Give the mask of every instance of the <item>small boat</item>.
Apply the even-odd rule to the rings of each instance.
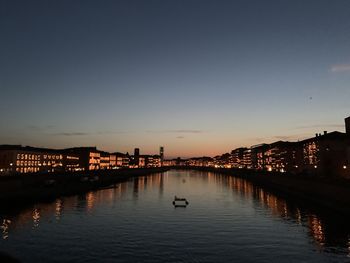
[[[186,207],[189,203],[186,198],[180,198],[176,196],[174,197],[174,201],[172,202],[175,208],[176,207]]]

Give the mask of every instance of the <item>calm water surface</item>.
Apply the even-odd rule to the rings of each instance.
[[[171,170],[167,173],[137,178],[108,189],[99,190],[82,195],[61,198],[49,203],[38,203],[30,207],[8,211],[0,211],[0,220],[2,236],[0,243],[0,250],[15,256],[24,262],[254,262],[350,262],[349,235],[348,220],[317,212],[311,209],[277,197],[241,179],[205,172]],[[187,208],[173,208],[172,203],[174,195],[186,197],[190,203]]]

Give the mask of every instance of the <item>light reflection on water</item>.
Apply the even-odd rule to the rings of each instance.
[[[295,203],[276,196],[242,179],[213,173],[189,171],[170,171],[163,174],[137,178],[110,188],[75,196],[61,198],[49,203],[38,203],[31,207],[0,212],[1,234],[0,249],[11,254],[25,262],[41,261],[45,258],[51,261],[98,262],[141,262],[229,262],[233,261],[258,262],[348,262],[350,251],[349,229],[346,221]],[[191,204],[185,209],[174,208],[171,204],[174,195],[185,196]]]

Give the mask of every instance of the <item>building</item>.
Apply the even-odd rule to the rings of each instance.
[[[84,171],[93,170],[98,170],[100,169],[101,157],[101,152],[96,149],[98,148],[94,147],[74,147],[76,148],[71,148],[64,150],[72,154],[74,154],[79,156],[80,160],[80,167],[82,167]]]
[[[231,151],[232,161],[232,167],[239,168],[243,168],[244,166],[244,151],[248,149],[246,148],[241,147]]]
[[[111,154],[107,152],[100,151],[100,168],[98,168],[103,170],[110,169],[116,169],[117,166],[116,161],[116,156],[115,154]]]
[[[146,160],[147,156],[139,156],[138,161],[138,166],[137,164],[138,168],[142,168],[146,167]]]
[[[149,168],[154,167],[161,167],[161,159],[160,155],[147,155],[143,156],[145,157],[145,166]]]
[[[346,118],[345,119],[345,127],[346,133],[349,137],[350,135],[350,116]]]
[[[176,159],[171,159],[173,160],[164,160],[163,162],[163,166],[168,166],[166,167],[172,166],[176,166]]]
[[[17,173],[59,172],[64,172],[104,170],[112,169],[125,168],[162,167],[162,159],[160,155],[145,155],[141,156],[138,148],[135,149],[135,156],[129,156],[129,154],[117,153],[110,153],[98,150],[96,147],[77,147],[59,150],[42,148],[28,147],[29,146],[23,147],[20,145],[0,145],[0,175],[5,175]]]
[[[73,172],[76,171],[83,171],[84,169],[80,164],[80,158],[77,154],[73,154],[68,152],[64,150],[62,150],[63,156],[63,166],[65,169],[65,171]]]
[[[138,168],[139,166],[140,148],[139,150],[139,148],[135,148],[134,151],[134,155],[131,157],[130,162],[130,168]]]
[[[264,169],[268,171],[291,172],[295,173],[300,171],[300,169],[302,162],[302,150],[301,143],[297,142],[277,141],[277,142],[270,144],[264,154],[265,158]]]
[[[190,158],[188,161],[188,165],[191,166],[202,167],[206,167],[213,166],[214,164],[213,158],[209,157],[197,157],[195,158]]]
[[[128,153],[126,154],[118,152],[114,153],[114,154],[116,157],[116,167],[119,168],[128,168],[129,166],[130,157]]]
[[[269,146],[268,144],[258,144],[260,145],[255,145],[251,147],[251,168],[257,170],[263,170],[265,167],[265,153]]]
[[[252,167],[252,159],[251,154],[252,150],[249,148],[250,149],[245,149],[243,152],[243,160],[242,167],[249,169],[253,168]]]
[[[116,156],[115,154],[114,154],[110,154],[110,169],[115,169],[117,168],[116,161],[117,163]]]
[[[339,132],[334,132],[328,133],[325,131],[322,135],[317,133],[315,137],[307,139],[301,142],[303,150],[303,170],[306,172],[318,175],[327,176],[333,176],[337,175],[346,176],[350,176],[348,166],[349,161],[348,157],[349,143],[349,137],[347,134]]]
[[[230,164],[232,161],[231,154],[229,153],[224,153],[226,154],[219,155],[214,157],[213,159],[214,167],[219,168],[231,168],[231,164]]]
[[[84,171],[92,170],[109,169],[113,169],[117,167],[117,158],[116,154],[110,154],[110,153],[98,150],[96,147],[74,147],[76,148],[71,148],[63,150],[65,151],[65,152],[79,156],[80,167],[82,167]]]
[[[30,147],[28,146],[24,147],[20,145],[0,145],[0,174],[25,173],[52,172],[65,171],[77,171],[81,170],[80,159],[78,155],[72,154],[63,150],[55,150],[51,149]]]

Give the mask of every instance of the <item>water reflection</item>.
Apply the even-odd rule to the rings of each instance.
[[[259,187],[255,186],[251,183],[243,179],[216,174],[209,174],[208,179],[231,188],[238,193],[244,198],[251,198],[258,201],[260,205],[266,208],[273,215],[300,225],[307,227],[310,236],[319,249],[327,251],[333,251],[336,247],[341,248],[347,248],[350,252],[349,241],[349,236],[350,230],[345,220],[336,215],[323,214],[324,211],[317,211],[321,214],[317,214],[308,207],[303,207],[295,203],[279,197]]]
[[[39,227],[40,217],[40,210],[37,208],[36,207],[33,211],[32,217],[33,219],[33,228],[35,228]]]
[[[312,215],[308,216],[311,233],[316,243],[321,247],[323,247],[325,244],[325,236],[323,228],[323,224],[321,220],[315,215]]]
[[[55,217],[58,222],[60,220],[63,209],[63,203],[62,199],[57,199],[55,203]]]
[[[3,239],[7,239],[9,235],[9,229],[11,222],[11,220],[7,219],[3,219],[1,227],[2,233],[2,237]]]
[[[243,199],[252,200],[254,205],[259,207],[271,215],[276,218],[281,218],[291,224],[301,225],[306,228],[309,236],[318,249],[325,251],[330,251],[342,249],[341,253],[350,254],[350,245],[349,228],[346,222],[311,210],[292,201],[281,198],[261,188],[255,186],[251,183],[242,179],[213,173],[201,172],[186,172],[186,174],[172,175],[181,177],[179,183],[184,184],[188,184],[193,177],[199,178],[203,182],[231,189]],[[4,239],[11,238],[11,232],[19,226],[31,224],[34,230],[40,227],[41,222],[45,220],[55,219],[58,224],[68,211],[80,211],[89,214],[94,213],[95,209],[102,205],[116,204],[117,200],[123,200],[124,195],[130,193],[134,201],[140,198],[141,194],[149,189],[156,190],[156,192],[161,198],[166,190],[165,185],[170,176],[166,173],[164,174],[157,174],[147,177],[135,178],[128,182],[122,183],[112,188],[96,191],[92,191],[88,193],[71,197],[60,198],[51,203],[41,203],[29,208],[25,208],[18,212],[0,214],[2,237]]]

